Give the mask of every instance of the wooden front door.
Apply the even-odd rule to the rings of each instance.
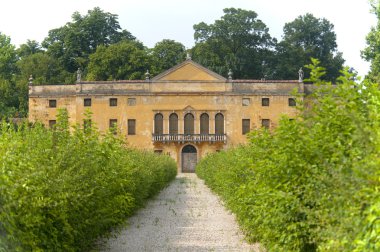
[[[197,152],[195,147],[191,145],[186,145],[182,150],[182,172],[187,173],[195,172],[195,167],[197,163]]]

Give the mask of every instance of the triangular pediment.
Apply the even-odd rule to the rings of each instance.
[[[191,106],[190,105],[186,106],[183,110],[184,111],[194,111],[195,109]]]
[[[177,65],[153,78],[152,81],[226,81],[226,78],[210,70],[191,60],[187,60],[182,63]]]

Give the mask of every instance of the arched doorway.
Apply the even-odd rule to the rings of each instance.
[[[195,172],[195,167],[197,163],[197,151],[195,147],[191,145],[186,145],[182,150],[182,172],[187,173]]]

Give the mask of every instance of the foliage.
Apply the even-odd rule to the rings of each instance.
[[[263,22],[257,18],[257,14],[253,11],[249,11],[241,9],[229,8],[225,8],[223,17],[212,24],[208,25],[202,22],[193,26],[195,31],[194,36],[196,44],[192,51],[193,58],[201,64],[217,72],[222,75],[226,76],[230,68],[234,74],[234,78],[263,78],[261,65],[263,61],[271,57],[272,52],[272,48],[275,42],[269,34],[269,30]],[[212,59],[208,58],[211,54]]]
[[[343,67],[344,60],[341,53],[337,52],[336,35],[333,30],[334,26],[329,21],[324,18],[316,18],[310,13],[300,16],[290,23],[286,23],[283,29],[284,34],[283,39],[276,47],[276,66],[274,70],[276,79],[298,79],[298,69],[302,66],[308,64],[311,57],[320,59],[322,65],[326,67],[328,73],[324,77],[325,80],[333,81],[340,75],[340,71]],[[308,78],[310,72],[306,70],[304,75]]]
[[[377,0],[371,0],[372,11],[376,16],[378,21],[376,27],[372,27],[366,38],[367,47],[362,51],[362,57],[367,61],[371,63],[370,71],[368,77],[373,81],[379,82],[380,80],[380,24],[380,2]]]
[[[37,41],[33,40],[27,40],[26,44],[21,44],[17,50],[17,53],[18,57],[22,58],[34,54],[38,53],[43,52],[43,51],[40,44]]]
[[[106,12],[97,7],[88,11],[87,15],[80,15],[80,13],[76,12],[72,15],[72,22],[68,22],[65,26],[58,28],[49,31],[48,37],[42,42],[42,46],[47,49],[48,54],[59,60],[65,70],[72,73],[76,72],[79,67],[85,69],[88,63],[88,58],[90,54],[95,52],[98,46],[106,46],[125,40],[134,40],[135,38],[127,30],[122,30],[119,24],[117,15]]]
[[[147,52],[142,44],[138,42],[125,40],[116,44],[111,45],[107,47],[103,46],[98,46],[96,52],[90,56],[90,63],[89,61],[87,80],[109,80],[142,79],[145,73],[149,68],[149,60]]]
[[[11,44],[11,39],[7,36],[1,33],[0,34],[0,78],[3,79],[7,79],[9,80],[15,72],[16,68],[15,67],[15,62],[17,61],[16,52],[15,46]]]
[[[152,65],[152,74],[155,75],[160,73],[169,69],[177,64],[181,63],[185,58],[185,49],[184,45],[180,43],[173,40],[165,39],[155,44],[154,48],[151,49]]]
[[[149,198],[169,183],[176,175],[176,163],[168,157],[146,152],[142,152],[127,148],[124,142],[110,134],[100,137],[94,128],[81,129],[78,125],[70,132],[66,111],[60,111],[58,122],[52,131],[38,124],[31,127],[24,125],[17,131],[3,121],[0,136],[0,250],[9,251],[86,251],[94,244],[94,240],[109,231],[111,227],[119,225]]]
[[[300,116],[295,120],[290,120],[284,117],[275,131],[269,132],[264,129],[251,132],[249,138],[249,145],[210,156],[201,161],[196,170],[198,175],[216,192],[225,200],[228,207],[235,213],[249,240],[262,243],[270,251],[348,251],[357,250],[378,251],[380,238],[378,218],[380,217],[378,210],[379,164],[379,154],[380,92],[377,85],[367,82],[360,84],[354,82],[351,74],[346,71],[338,80],[341,84],[335,86],[320,80],[324,70],[317,66],[318,61],[314,60],[311,66],[311,79],[317,87],[311,96],[304,99],[304,106],[300,106]],[[302,104],[300,97],[298,104]]]

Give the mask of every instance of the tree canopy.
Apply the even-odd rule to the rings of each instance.
[[[72,16],[72,21],[61,27],[49,31],[48,37],[42,42],[42,46],[47,49],[48,54],[59,60],[66,70],[73,73],[79,68],[86,68],[90,54],[95,52],[98,46],[106,46],[125,40],[134,40],[135,38],[131,33],[126,30],[122,30],[119,24],[117,15],[106,12],[97,7],[92,10],[89,10],[87,14],[82,16],[79,12],[75,12]]]
[[[88,70],[87,79],[92,80],[112,80],[135,79],[142,79],[149,66],[149,61],[147,53],[142,44],[138,42],[125,40],[107,47],[103,45],[97,47],[96,52],[91,55]]]
[[[194,33],[195,45],[192,51],[194,59],[205,66],[225,76],[230,69],[234,72],[234,78],[263,78],[261,66],[263,61],[271,57],[273,47],[276,41],[270,36],[268,27],[258,18],[257,12],[240,9],[230,8],[226,8],[223,15],[220,19],[209,25],[203,22],[194,25]]]
[[[167,39],[157,42],[153,48],[147,48],[129,32],[120,26],[117,15],[106,12],[97,7],[83,15],[78,12],[73,13],[71,20],[62,26],[49,31],[47,36],[41,43],[34,40],[28,40],[17,48],[11,44],[10,38],[0,32],[0,115],[12,113],[18,111],[25,115],[28,108],[28,78],[33,75],[33,84],[66,84],[75,82],[78,68],[82,70],[84,80],[100,80],[143,79],[147,69],[154,76],[185,60],[185,52],[190,52],[195,61],[226,77],[230,69],[233,73],[233,79],[297,79],[299,67],[310,63],[310,57],[318,58],[329,74],[324,78],[331,81],[338,76],[344,62],[341,53],[337,51],[336,36],[332,25],[328,20],[317,18],[310,14],[306,14],[285,25],[283,39],[279,42],[271,36],[268,28],[253,10],[246,10],[234,8],[226,8],[222,17],[209,24],[203,22],[193,25],[195,46],[187,49],[179,42]],[[373,29],[367,38],[368,48],[363,52],[363,56],[372,62],[371,72],[373,76],[380,71],[378,55],[378,27]],[[375,13],[380,16],[378,9],[373,2]],[[305,78],[309,74],[305,69]]]
[[[334,26],[328,20],[314,17],[313,15],[308,13],[307,15],[300,16],[293,21],[285,24],[283,31],[284,33],[282,41],[277,44],[276,51],[276,66],[274,70],[275,74],[273,75],[278,79],[296,79],[298,74],[298,69],[303,66],[310,63],[310,58],[317,58],[326,69],[328,74],[324,78],[333,82],[340,74],[340,72],[343,68],[344,60],[341,53],[337,51],[336,36],[335,32],[333,30]],[[309,76],[309,72],[307,69],[305,72],[307,79]]]
[[[368,77],[372,80],[376,81],[380,81],[380,2],[373,0],[371,2],[372,9],[372,13],[376,15],[378,21],[376,26],[372,27],[366,38],[366,42],[367,46],[362,52],[362,57],[367,61],[371,63],[370,71]]]
[[[170,68],[177,64],[181,63],[185,58],[186,50],[184,45],[180,43],[173,40],[165,39],[155,44],[154,49],[153,47],[151,51],[152,63],[152,67],[151,74],[157,74]]]

